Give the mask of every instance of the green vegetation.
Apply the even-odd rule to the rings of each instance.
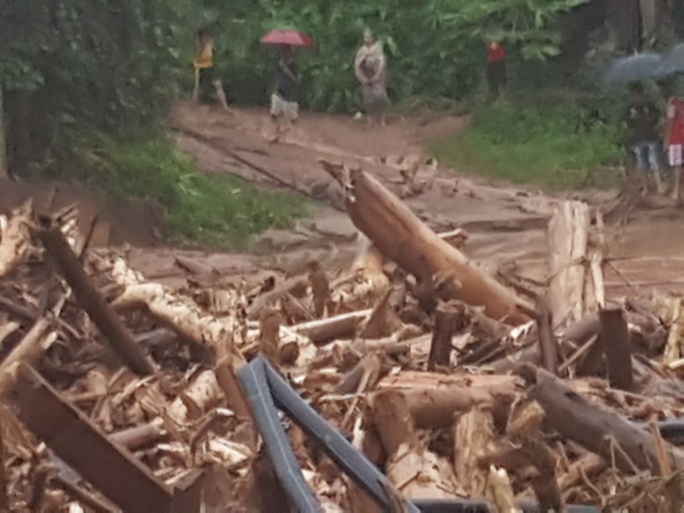
[[[208,244],[214,246],[244,247],[252,234],[259,233],[271,228],[290,228],[294,219],[307,213],[308,203],[300,198],[280,192],[263,190],[230,175],[211,175],[198,173],[191,159],[176,149],[172,140],[163,136],[122,140],[99,134],[85,138],[79,133],[71,132],[61,146],[72,154],[63,158],[78,162],[82,180],[99,186],[120,199],[146,197],[154,200],[162,207],[168,223],[168,231],[177,242]]]
[[[616,177],[607,170],[606,166],[617,163],[621,156],[620,137],[618,123],[587,119],[586,114],[576,106],[539,107],[499,102],[492,106],[479,109],[474,112],[470,126],[460,133],[440,139],[431,145],[431,151],[440,161],[459,170],[516,183],[530,183],[553,189],[566,189],[590,185],[614,185]]]
[[[351,112],[358,107],[357,87],[352,68],[354,55],[360,44],[363,27],[370,27],[384,43],[390,66],[390,95],[395,103],[414,96],[460,99],[469,94],[477,87],[484,58],[484,38],[494,36],[510,44],[516,59],[539,61],[559,54],[563,38],[560,25],[561,15],[590,0],[427,0],[419,2],[400,2],[396,0],[348,0],[341,2],[326,0],[205,0],[205,4],[220,14],[213,30],[218,48],[218,70],[234,102],[263,103],[272,84],[274,69],[273,50],[259,45],[259,36],[270,29],[291,27],[311,33],[317,40],[316,48],[299,51],[304,87],[303,104],[318,110]]]
[[[519,93],[511,103],[476,110],[472,127],[456,139],[435,143],[435,152],[461,167],[516,181],[530,180],[557,187],[576,186],[589,170],[615,159],[617,152],[611,114],[604,115],[608,122],[585,128],[577,126],[587,109],[566,96],[593,94],[597,75],[615,55],[632,52],[645,42],[651,48],[665,47],[684,35],[684,6],[672,1],[630,2],[619,0],[427,0],[419,2],[392,0],[231,0],[4,0],[0,15],[0,148],[6,148],[7,159],[0,158],[0,175],[5,159],[12,173],[27,179],[46,167],[97,184],[122,196],[149,195],[165,208],[172,233],[186,240],[240,243],[250,233],[285,223],[303,211],[285,196],[261,192],[232,180],[196,176],[189,162],[156,135],[132,139],[131,134],[158,134],[173,102],[192,86],[191,58],[194,31],[207,21],[205,9],[214,11],[213,30],[218,49],[216,75],[224,81],[230,98],[237,103],[266,103],[274,76],[274,50],[259,44],[259,37],[268,29],[293,27],[312,33],[318,46],[297,53],[302,72],[304,108],[350,112],[358,108],[358,90],[351,64],[364,27],[371,27],[384,43],[390,65],[390,94],[395,105],[406,105],[419,96],[425,105],[442,105],[471,99],[482,83],[485,38],[498,38],[506,45],[510,67],[510,90]],[[542,91],[562,86],[564,98],[550,104],[533,103]],[[63,152],[65,132],[84,133],[86,128],[94,134]]]
[[[179,153],[169,139],[158,135],[163,121],[186,79],[192,80],[191,65],[193,33],[202,22],[202,7],[194,0],[72,0],[6,0],[0,13],[0,85],[4,92],[9,163],[15,174],[27,177],[44,175],[47,167],[53,177],[73,177],[98,186],[121,198],[148,197],[159,203],[165,213],[168,235],[183,242],[235,246],[244,245],[250,235],[274,227],[288,227],[293,218],[304,214],[307,206],[299,199],[280,193],[260,190],[235,178],[198,174],[190,159]],[[0,107],[0,128],[3,121]]]

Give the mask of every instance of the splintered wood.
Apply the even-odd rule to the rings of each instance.
[[[64,218],[36,221],[28,207],[3,219],[0,229],[0,368],[2,465],[0,475],[0,510],[25,511],[256,512],[285,511],[291,501],[258,434],[259,418],[237,379],[244,364],[259,354],[389,479],[388,496],[394,511],[406,510],[399,495],[413,501],[478,501],[490,511],[519,512],[535,504],[539,511],[557,511],[576,503],[617,511],[671,512],[684,502],[679,477],[683,469],[684,387],[672,374],[684,371],[681,297],[669,302],[669,313],[605,297],[601,269],[606,249],[601,216],[580,202],[561,202],[549,225],[550,275],[548,292],[522,299],[464,256],[462,231],[437,235],[389,190],[366,173],[327,162],[322,164],[344,186],[349,216],[363,233],[357,257],[348,269],[328,269],[318,261],[308,261],[299,274],[228,282],[213,268],[179,257],[179,267],[189,273],[187,285],[177,290],[147,280],[114,251],[79,253]],[[316,446],[308,442],[304,429],[286,422],[286,430],[304,479],[324,511],[384,512]],[[212,277],[202,286],[196,277]]]

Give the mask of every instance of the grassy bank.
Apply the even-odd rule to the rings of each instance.
[[[567,106],[560,104],[554,106],[521,104],[500,101],[495,104],[475,109],[470,125],[464,130],[432,142],[430,149],[433,155],[442,162],[462,172],[469,173],[520,184],[532,184],[553,190],[576,188],[586,185],[605,186],[613,185],[616,179],[615,173],[605,169],[619,160],[621,155],[619,144],[619,130],[616,123],[608,121],[602,115],[592,118],[587,111],[571,104]]]
[[[61,156],[76,164],[78,179],[99,187],[116,197],[124,199],[147,197],[158,203],[164,212],[167,235],[177,243],[221,247],[244,248],[251,236],[272,228],[289,228],[296,218],[306,215],[308,208],[307,202],[290,194],[260,189],[240,179],[227,175],[208,175],[198,172],[190,158],[178,150],[171,139],[162,135],[140,138],[115,138],[99,134],[95,135],[72,132],[66,135],[59,145],[64,149]]]

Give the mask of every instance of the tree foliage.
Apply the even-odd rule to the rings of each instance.
[[[42,115],[67,116],[102,127],[117,128],[129,123],[144,123],[158,118],[164,114],[173,96],[179,73],[184,65],[181,55],[189,56],[185,48],[191,41],[193,2],[189,0],[43,0],[4,0],[0,16],[0,80],[6,92],[43,92],[48,99],[41,107]]]
[[[423,2],[392,0],[330,2],[326,0],[236,0],[229,3],[216,0],[205,1],[220,14],[215,30],[220,52],[219,67],[235,101],[263,102],[273,76],[269,50],[259,46],[258,39],[263,32],[276,27],[291,27],[310,32],[317,40],[317,48],[301,52],[306,103],[317,109],[351,109],[356,103],[356,88],[352,68],[353,56],[360,43],[362,30],[371,27],[384,43],[390,64],[390,88],[393,97],[399,100],[414,96],[458,98],[472,91],[479,80],[484,57],[484,39],[493,36],[507,43],[515,58],[543,60],[558,54],[561,42],[560,16],[588,0],[430,0]]]

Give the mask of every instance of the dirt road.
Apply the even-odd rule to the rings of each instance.
[[[320,198],[311,219],[301,220],[293,231],[271,231],[255,240],[253,254],[237,255],[182,251],[161,246],[154,233],[154,218],[145,213],[150,228],[141,231],[140,212],[117,217],[115,207],[109,206],[104,213],[111,222],[115,243],[130,242],[131,262],[145,273],[161,280],[183,283],[185,275],[175,262],[178,255],[188,256],[212,266],[223,274],[256,273],[260,268],[271,267],[294,270],[309,258],[316,257],[324,261],[343,260],[354,252],[356,231],[344,213],[332,207],[340,198],[340,192],[318,163],[321,158],[333,159],[368,170],[399,194],[399,163],[402,158],[423,160],[427,140],[461,129],[468,122],[463,117],[434,115],[395,120],[383,129],[372,129],[350,117],[305,113],[295,131],[281,144],[268,144],[268,117],[263,109],[241,109],[231,114],[207,107],[181,104],[174,111],[170,123],[176,131],[180,148],[192,155],[201,169],[213,173],[231,173],[266,186],[290,189]],[[439,166],[436,187],[406,201],[419,216],[438,231],[462,227],[469,233],[466,253],[491,271],[515,264],[518,272],[536,280],[545,280],[547,251],[546,228],[555,203],[569,194],[554,197],[540,192],[501,184],[492,185]],[[670,206],[651,206],[647,208],[637,206],[615,209],[608,219],[609,265],[605,276],[612,295],[624,295],[638,290],[642,295],[653,289],[684,293],[684,238],[683,213]],[[573,195],[610,210],[616,203],[617,192],[588,191]],[[24,184],[0,194],[0,208],[7,208],[32,192]],[[62,186],[60,204],[68,204],[70,188]],[[54,203],[51,185],[40,189]],[[82,202],[85,194],[79,189],[72,197]]]
[[[459,117],[420,117],[398,120],[383,129],[373,130],[350,118],[313,114],[305,114],[295,134],[283,144],[269,144],[266,139],[268,120],[263,110],[241,110],[232,115],[186,104],[178,107],[173,116],[173,126],[179,130],[179,146],[194,156],[203,169],[213,172],[231,172],[262,183],[283,184],[305,191],[330,180],[317,163],[319,158],[333,158],[368,169],[396,190],[397,166],[381,164],[380,158],[395,162],[401,157],[424,158],[425,144],[430,139],[459,130],[467,121]],[[419,215],[437,229],[465,228],[470,236],[466,253],[491,270],[515,263],[520,273],[537,280],[546,278],[546,226],[556,201],[571,194],[552,196],[535,191],[501,184],[494,185],[459,174],[457,170],[439,168],[439,177],[454,183],[458,192],[452,196],[439,187],[406,201]],[[606,271],[607,284],[613,295],[620,296],[637,291],[642,294],[651,290],[684,293],[684,230],[682,213],[669,205],[650,204],[616,209],[609,216],[608,234],[610,263]],[[324,255],[332,238],[339,244],[353,237],[355,230],[343,213],[321,206],[314,220],[303,221],[295,233],[270,233],[261,238],[258,247],[280,254],[280,264],[287,265],[288,258],[301,260],[303,252],[321,248]],[[587,191],[572,195],[609,210],[617,203],[617,191]],[[266,170],[274,176],[267,177],[253,168]]]

